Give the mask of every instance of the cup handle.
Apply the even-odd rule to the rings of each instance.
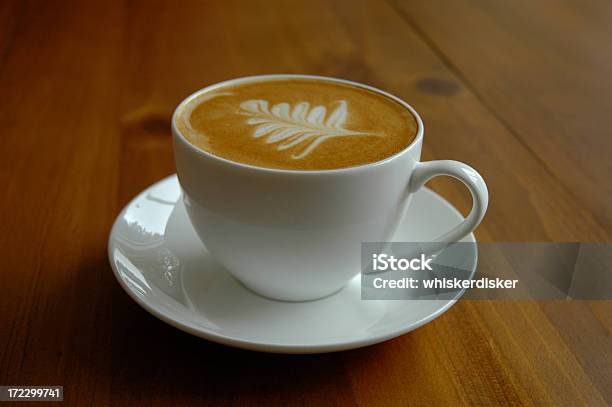
[[[433,244],[428,246],[429,252],[436,253],[443,249],[452,243],[459,241],[474,230],[479,224],[483,218],[488,205],[488,189],[483,179],[479,173],[471,167],[459,161],[447,160],[436,160],[438,161],[419,162],[414,169],[408,186],[408,190],[411,194],[422,188],[427,181],[437,176],[450,176],[459,180],[469,189],[472,197],[472,208],[468,216],[458,225],[446,233],[434,240]]]

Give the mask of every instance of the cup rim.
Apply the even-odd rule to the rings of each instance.
[[[373,168],[382,166],[398,159],[422,141],[424,133],[424,125],[420,116],[414,108],[406,102],[395,95],[369,85],[344,79],[318,75],[296,74],[264,74],[234,78],[209,85],[194,92],[182,100],[177,106],[172,114],[171,125],[173,134],[192,151],[199,155],[233,167],[266,173],[309,175],[332,174],[346,173],[363,171]],[[305,170],[297,169],[269,168],[230,160],[213,154],[190,143],[182,133],[176,124],[178,113],[183,107],[202,94],[224,86],[240,83],[251,82],[261,80],[286,79],[293,79],[295,78],[319,80],[349,85],[368,90],[382,95],[398,103],[405,108],[409,110],[415,119],[418,127],[416,135],[412,141],[400,151],[381,160],[355,166],[330,169]]]

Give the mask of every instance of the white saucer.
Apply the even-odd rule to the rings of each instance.
[[[115,221],[109,239],[109,259],[116,277],[123,288],[138,304],[157,317],[173,326],[200,337],[223,344],[259,351],[286,353],[313,353],[337,351],[367,346],[393,338],[415,329],[436,318],[452,306],[462,292],[449,300],[361,300],[360,276],[355,277],[346,288],[334,295],[317,301],[296,303],[274,301],[259,296],[246,289],[211,258],[191,227],[180,198],[180,188],[176,176],[170,176],[149,187],[128,204]],[[415,194],[403,224],[411,224],[411,229],[399,227],[394,241],[429,241],[464,220],[461,214],[445,200],[430,190],[423,188]],[[476,249],[467,263],[476,268]],[[474,235],[469,235],[464,241],[475,242]],[[419,236],[410,235],[409,230],[419,230]]]

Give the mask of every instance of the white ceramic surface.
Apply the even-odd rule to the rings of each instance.
[[[415,110],[397,97],[365,85],[339,79],[300,75],[267,75],[236,79],[211,86],[193,94],[178,106],[172,121],[175,160],[187,212],[196,231],[214,258],[250,289],[268,297],[292,301],[310,300],[323,297],[342,289],[359,271],[361,241],[390,241],[414,192],[418,191],[428,179],[441,175],[453,176],[465,184],[472,194],[473,206],[467,218],[453,229],[439,229],[439,236],[431,236],[431,241],[438,242],[437,250],[470,234],[480,222],[487,208],[488,192],[482,177],[467,164],[448,160],[420,162],[424,131],[422,121]],[[298,171],[263,168],[229,161],[201,150],[189,143],[175,125],[176,118],[189,102],[203,93],[228,85],[246,82],[298,77],[338,82],[380,93],[402,105],[415,116],[419,128],[415,140],[401,152],[372,164],[334,170]],[[419,229],[409,221],[403,223],[403,228],[414,228],[415,234]]]
[[[361,300],[360,280],[358,275],[341,291],[324,299],[308,302],[285,302],[266,299],[248,290],[219,265],[205,249],[190,223],[180,196],[181,192],[176,176],[171,176],[153,185],[136,197],[119,215],[111,231],[108,248],[110,262],[117,279],[126,292],[145,309],[162,320],[180,329],[206,339],[228,345],[259,351],[286,353],[314,353],[336,351],[361,347],[384,341],[410,331],[434,319],[448,309],[457,300]],[[394,241],[428,241],[462,222],[463,218],[450,204],[427,188],[422,188],[414,194],[407,217],[400,223]],[[466,263],[476,270],[476,248]],[[474,236],[470,233],[463,241],[475,242]]]

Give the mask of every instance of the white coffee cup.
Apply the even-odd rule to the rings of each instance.
[[[447,160],[420,162],[424,130],[422,120],[413,108],[395,96],[369,86],[345,80],[314,76],[285,74],[256,76],[235,79],[209,86],[190,95],[177,107],[172,120],[174,151],[178,176],[183,192],[183,200],[194,228],[212,256],[235,277],[253,291],[269,298],[292,301],[312,300],[329,295],[343,288],[361,269],[361,243],[390,241],[412,194],[424,185],[427,180],[439,175],[451,176],[463,182],[472,194],[473,202],[471,212],[462,223],[436,240],[439,249],[464,237],[473,231],[483,218],[488,204],[488,190],[482,178],[472,167],[460,162]],[[400,152],[381,161],[361,166],[329,170],[307,171],[263,168],[224,159],[202,150],[189,143],[176,126],[176,116],[183,106],[201,93],[232,84],[261,81],[271,78],[311,78],[348,84],[379,93],[401,104],[413,114],[418,124],[418,132],[414,140]]]

